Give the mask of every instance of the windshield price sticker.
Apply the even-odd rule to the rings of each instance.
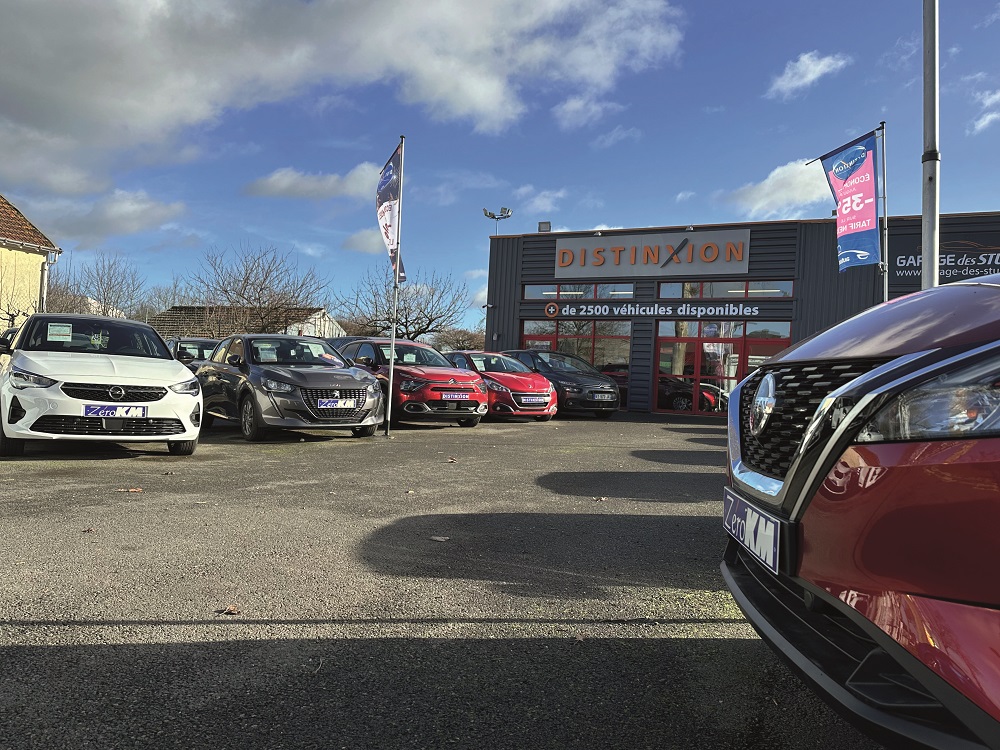
[[[318,408],[323,409],[348,408],[356,408],[356,403],[355,399],[318,399]]]
[[[49,323],[47,327],[47,332],[46,337],[49,342],[65,342],[72,341],[72,324],[56,323]]]
[[[445,399],[456,400],[463,400],[469,398],[469,394],[465,393],[444,393],[442,397]]]
[[[728,489],[724,487],[724,528],[729,534],[774,574],[778,574],[781,520],[752,505]]]

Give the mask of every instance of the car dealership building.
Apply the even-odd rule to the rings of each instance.
[[[768,356],[883,300],[885,282],[877,264],[838,270],[835,220],[828,219],[574,232],[553,232],[491,237],[486,326],[486,349],[531,348],[557,350],[577,355],[620,381],[624,407],[632,411],[677,411],[707,414],[722,412],[733,387]],[[950,214],[940,218],[940,283],[1000,272],[1000,213]],[[919,290],[921,282],[921,217],[890,217],[888,224],[888,298]]]

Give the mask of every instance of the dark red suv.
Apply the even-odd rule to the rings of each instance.
[[[488,410],[487,386],[477,373],[456,368],[431,346],[413,341],[396,340],[394,352],[391,421],[455,421],[461,427],[475,427]],[[332,338],[327,341],[356,364],[374,372],[384,385],[388,384],[390,353],[393,343],[387,338],[367,338],[349,337],[342,339]]]
[[[1000,275],[951,283],[884,303],[778,354],[740,384],[729,398],[728,484],[724,491],[724,526],[729,536],[722,571],[734,598],[762,637],[836,708],[884,744],[909,748],[1000,748],[1000,580],[997,557],[1000,522]]]

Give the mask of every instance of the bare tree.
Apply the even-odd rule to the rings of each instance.
[[[79,273],[79,287],[81,292],[91,300],[91,312],[98,315],[115,317],[130,316],[135,314],[143,298],[145,279],[134,262],[122,255],[99,252],[90,259]]]
[[[452,276],[433,273],[428,275],[418,271],[408,275],[408,281],[399,287],[397,333],[401,338],[413,339],[459,327],[470,304],[470,294],[464,282],[454,280]],[[367,335],[389,335],[392,329],[393,290],[394,280],[389,265],[384,265],[381,272],[369,270],[352,291],[335,295],[334,303],[337,317],[345,328],[349,325]]]
[[[271,333],[283,331],[299,319],[303,308],[320,308],[328,286],[328,281],[313,269],[300,269],[288,253],[282,253],[273,247],[256,248],[242,246],[237,249],[220,252],[214,249],[207,254],[197,269],[184,279],[191,293],[200,299],[199,304],[229,307],[233,325],[240,331]]]
[[[53,267],[50,271],[46,301],[46,312],[59,313],[92,313],[93,309],[86,295],[83,291],[79,280],[75,274],[65,266],[60,264]]]
[[[431,337],[431,344],[442,351],[455,350],[472,350],[479,351],[485,349],[485,329],[481,328],[474,330],[459,328],[452,328],[438,332]]]
[[[27,268],[33,265],[28,258],[34,259],[34,255],[23,258],[14,254],[9,262],[0,262],[0,321],[1,327],[13,326],[19,319],[31,314],[37,308],[33,301],[37,298],[39,274],[32,277]],[[32,279],[35,287],[31,288]]]
[[[203,303],[203,299],[196,289],[186,280],[174,275],[169,284],[157,285],[144,290],[142,299],[133,314],[136,319],[147,321],[154,316],[167,310],[176,305],[199,305]]]

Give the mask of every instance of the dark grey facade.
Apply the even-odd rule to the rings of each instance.
[[[752,327],[753,321],[769,321],[788,334],[788,343],[794,343],[882,301],[884,292],[882,272],[874,265],[838,270],[835,222],[830,219],[699,226],[694,228],[672,227],[577,233],[543,233],[491,237],[486,326],[486,347],[495,351],[526,346],[526,329],[571,327],[570,321],[628,321],[628,343],[626,408],[633,411],[672,410],[664,405],[664,381],[691,377],[679,361],[665,371],[665,364],[685,349],[661,334],[675,326],[670,321],[692,321],[683,331],[713,320]],[[572,247],[588,246],[592,257],[596,241],[611,249],[617,235],[637,244],[636,237],[684,237],[677,245],[699,248],[699,237],[749,229],[744,272],[711,276],[684,274],[691,267],[669,262],[649,264],[628,277],[617,267],[613,277],[600,273],[611,266],[575,268],[569,280],[557,265],[573,258]],[[946,215],[940,222],[941,283],[1000,271],[1000,213]],[[889,298],[920,289],[920,265],[921,217],[891,217],[888,224]],[[562,285],[551,300],[526,298],[545,285],[577,284],[582,287],[592,282],[599,286],[610,282],[631,285],[631,299],[590,301],[608,304],[582,306],[563,298]],[[661,293],[661,282],[676,282],[703,289],[723,286],[717,283],[698,287],[698,282],[748,282],[746,297],[735,299],[668,299]],[[763,282],[791,282],[791,294],[776,298],[753,296]],[[740,363],[739,378],[747,374],[755,358]],[[700,325],[698,330],[717,332],[718,326]],[[579,310],[597,309],[597,315],[580,315]],[[745,338],[732,346],[748,349]],[[564,348],[554,335],[552,348]],[[693,411],[700,412],[696,396]]]

